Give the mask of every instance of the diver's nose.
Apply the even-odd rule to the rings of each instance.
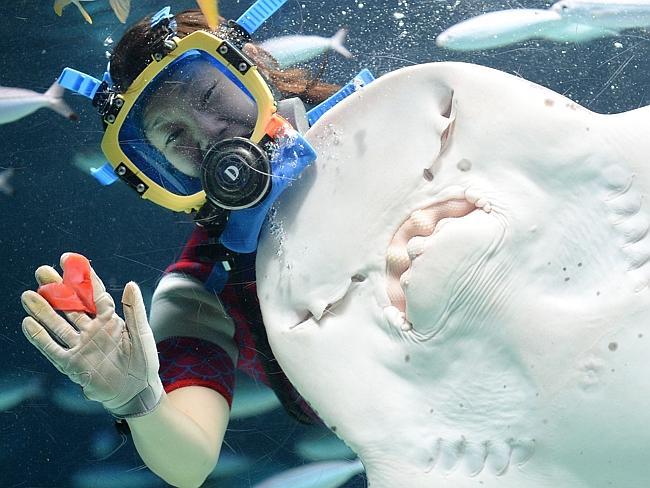
[[[194,110],[193,118],[195,125],[195,138],[202,152],[206,152],[212,145],[221,140],[223,134],[227,127],[227,123],[201,111],[197,110]]]

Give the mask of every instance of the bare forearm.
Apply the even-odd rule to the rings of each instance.
[[[190,387],[177,390],[164,397],[156,410],[145,416],[128,420],[136,448],[143,460],[151,470],[171,485],[183,488],[197,487],[201,485],[214,467],[217,461],[227,422],[228,405],[223,398],[207,389]],[[215,413],[215,401],[218,407]]]

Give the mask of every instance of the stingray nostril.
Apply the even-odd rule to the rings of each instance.
[[[446,107],[441,113],[442,116],[446,118],[450,118],[452,108],[454,93],[451,89],[447,100]]]
[[[427,181],[432,181],[434,177],[433,173],[429,168],[425,168],[423,172],[423,178]]]
[[[358,283],[363,282],[366,280],[366,276],[362,274],[356,274],[351,277],[351,281],[354,282]]]
[[[457,168],[461,171],[465,172],[471,170],[472,166],[472,162],[467,159],[464,158],[457,162]]]

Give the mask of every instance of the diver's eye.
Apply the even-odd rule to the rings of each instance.
[[[165,147],[169,146],[169,145],[174,143],[182,134],[184,130],[183,128],[178,128],[172,132],[168,135],[165,141]]]
[[[205,93],[202,100],[202,107],[205,107],[207,104],[215,89],[217,84],[216,80],[212,85]]]

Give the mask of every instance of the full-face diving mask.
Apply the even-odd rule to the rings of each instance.
[[[152,18],[152,29],[157,29],[159,41],[152,48],[150,62],[123,94],[114,89],[108,75],[99,80],[69,68],[65,69],[58,80],[61,85],[93,100],[106,125],[101,147],[113,171],[142,197],[173,211],[196,212],[195,221],[216,233],[225,247],[237,252],[251,252],[255,250],[260,229],[270,207],[287,185],[298,177],[302,170],[316,158],[315,150],[287,120],[277,114],[277,105],[268,86],[251,59],[241,49],[256,29],[287,0],[259,0],[238,19],[220,27],[217,35],[198,30],[180,39],[176,34],[176,23],[167,6]]]

